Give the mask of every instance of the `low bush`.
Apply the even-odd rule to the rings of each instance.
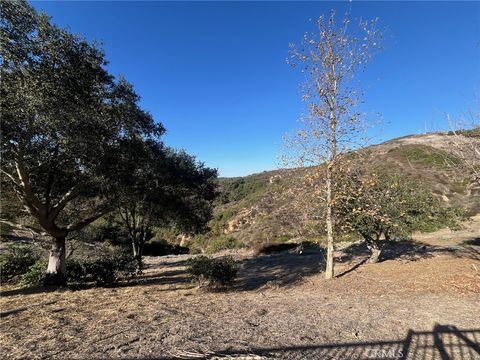
[[[94,260],[72,260],[67,263],[67,281],[70,283],[84,284],[85,283],[94,283],[99,286],[112,284],[117,281],[117,277],[116,273],[117,265],[112,259],[96,259]]]
[[[1,282],[15,282],[20,276],[28,271],[30,267],[36,263],[39,257],[31,247],[27,246],[11,245],[6,249],[4,253],[0,255],[0,264]]]
[[[19,285],[22,287],[30,287],[43,285],[45,277],[46,269],[48,264],[45,259],[39,259],[23,274],[20,277]]]
[[[225,236],[215,237],[208,245],[207,248],[207,253],[214,253],[218,252],[222,250],[242,248],[245,246],[241,241],[233,237]]]
[[[67,260],[66,266],[67,276],[67,282],[70,284],[86,284],[93,283],[98,286],[104,286],[113,284],[122,279],[130,279],[139,273],[139,266],[138,261],[130,256],[117,255],[109,257],[92,259],[85,259]],[[38,286],[43,284],[48,263],[43,259],[39,259],[27,269],[18,277],[19,281],[18,284],[23,287],[27,287]]]
[[[227,256],[219,258],[213,258],[205,256],[198,256],[191,259],[190,258],[187,271],[192,277],[194,282],[195,282],[201,286],[207,286],[216,288],[221,287],[231,286],[237,274],[238,268],[238,262],[234,260],[231,256]]]
[[[120,279],[128,279],[133,277],[141,270],[137,260],[130,256],[113,256],[110,257],[82,260],[71,260],[67,261],[67,281],[70,283],[83,284],[90,283],[94,283],[98,286],[102,286],[114,284]]]

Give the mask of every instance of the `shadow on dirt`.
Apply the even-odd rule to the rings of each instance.
[[[480,355],[480,329],[459,329],[454,326],[436,324],[432,331],[419,331],[409,330],[405,339],[381,341],[312,344],[293,346],[262,348],[252,348],[247,351],[227,349],[206,355],[198,353],[194,358],[192,352],[179,352],[170,357],[149,358],[149,359],[168,360],[192,358],[199,359],[232,359],[237,358],[266,359],[287,359],[291,360],[310,359],[420,359],[436,359],[447,360],[451,359],[468,360],[478,359]],[[186,353],[191,357],[185,357]]]
[[[401,259],[399,260],[416,261],[422,259],[429,258],[441,254],[448,254],[455,257],[472,259],[476,260],[480,260],[480,248],[473,246],[456,245],[446,246],[432,246],[410,240],[404,240],[400,241],[382,242],[383,249],[380,257],[380,261]],[[371,254],[365,243],[356,243],[342,250],[342,254],[339,259],[340,262],[347,262],[359,257],[367,257]],[[465,245],[477,245],[474,243],[470,243],[466,242]]]
[[[480,246],[480,237],[476,237],[478,238],[474,238],[466,240],[462,242],[462,245],[469,245]]]
[[[322,272],[325,267],[325,251],[317,245],[313,246],[306,248],[298,247],[292,250],[246,258],[241,261],[241,266],[233,290],[240,291],[249,291],[267,288],[287,287],[300,282],[305,278]],[[432,246],[412,241],[385,242],[380,261],[393,260],[399,259],[409,261],[417,261],[421,259],[430,258],[438,254],[448,254],[456,257],[480,260],[480,247],[476,246],[479,238],[468,241],[465,245],[445,246]],[[161,258],[150,264],[147,268],[159,271],[148,272],[128,281],[124,281],[107,287],[114,288],[155,285],[170,285],[164,290],[188,289],[193,287],[186,270],[187,258],[180,259],[174,258]],[[351,267],[336,276],[341,277],[353,272],[368,260],[370,252],[364,243],[355,243],[340,251],[336,261],[340,263],[352,263]],[[49,291],[53,289],[37,288],[18,289],[0,292],[0,296],[26,295]],[[95,287],[92,285],[71,286],[65,290],[80,290]]]
[[[242,261],[242,268],[239,273],[235,288],[242,291],[250,291],[265,287],[281,287],[292,285],[300,281],[305,277],[317,274],[325,269],[325,256],[322,249],[317,248],[317,250],[311,249],[309,253],[305,254],[301,254],[295,251],[291,251],[269,255],[259,256],[253,258],[249,258]]]

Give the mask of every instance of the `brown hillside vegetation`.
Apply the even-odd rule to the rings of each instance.
[[[457,242],[450,239],[447,245],[430,245],[430,241],[418,243],[398,243],[385,250],[385,260],[377,264],[362,264],[367,256],[361,246],[352,246],[336,253],[340,263],[337,269],[338,278],[327,282],[318,272],[324,262],[322,252],[298,253],[294,251],[254,257],[246,251],[233,252],[242,262],[239,278],[232,291],[213,293],[197,289],[188,279],[185,270],[186,255],[147,259],[148,269],[139,279],[115,288],[97,288],[46,292],[42,289],[4,290],[1,297],[1,347],[4,358],[98,359],[102,358],[159,359],[199,358],[263,359],[378,358],[381,351],[402,352],[406,359],[436,359],[441,358],[478,359],[480,335],[480,251],[477,238],[467,236],[480,227],[477,218]]]
[[[306,192],[302,179],[303,169],[269,171],[240,178],[222,179],[221,185],[222,197],[215,210],[216,216],[211,222],[212,232],[217,236],[222,234],[236,239],[250,246],[256,247],[263,244],[310,240],[320,240],[304,235],[299,224],[300,212],[292,205],[297,195]],[[448,206],[454,206],[466,209],[468,214],[480,213],[480,189],[470,185],[467,176],[455,168],[455,164],[461,162],[451,150],[451,135],[440,133],[430,133],[432,134],[408,136],[365,148],[361,151],[369,156],[363,164],[367,171],[400,174],[420,181],[431,189],[434,194]]]

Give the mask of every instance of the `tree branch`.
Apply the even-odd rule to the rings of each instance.
[[[73,224],[69,224],[66,228],[67,231],[76,231],[81,229],[87,225],[100,218],[110,212],[112,211],[110,210],[105,210],[83,220]]]

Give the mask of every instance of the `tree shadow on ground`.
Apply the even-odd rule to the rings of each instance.
[[[462,245],[467,245],[480,246],[480,237],[470,239],[462,241]]]
[[[318,274],[325,269],[325,251],[318,246],[309,246],[308,251],[299,251],[300,247],[294,250],[287,251],[243,259],[233,290],[240,291],[251,291],[263,288],[273,288],[291,286],[302,281],[306,277]],[[430,258],[438,254],[449,254],[456,257],[480,260],[480,247],[474,245],[432,246],[412,241],[404,241],[386,242],[379,261],[400,259],[410,261],[416,261],[421,259]],[[145,273],[129,281],[125,281],[106,287],[111,288],[117,288],[137,286],[164,285],[171,286],[164,290],[189,289],[194,287],[190,281],[186,268],[188,258],[172,261],[160,259],[151,264],[147,268],[161,271]],[[370,253],[365,243],[355,243],[342,250],[340,255],[336,258],[337,263],[344,263],[357,262],[348,269],[336,276],[340,278],[355,270],[367,261]],[[26,295],[52,291],[52,289],[38,287],[34,288],[18,289],[0,292],[0,296]],[[79,286],[71,286],[66,289],[75,290],[81,290],[96,287],[92,284]]]
[[[101,287],[99,288],[111,289],[138,286],[161,285],[172,285],[181,286],[185,289],[194,287],[187,285],[191,284],[190,278],[188,277],[185,269],[180,269],[178,270],[171,270],[156,274],[142,274],[134,278],[127,280],[122,280],[117,283],[105,285],[97,285],[93,283],[83,284],[70,284],[65,287],[45,287],[41,286],[25,288],[19,288],[0,292],[0,297],[6,296],[24,295],[28,295],[58,291],[78,291]],[[172,290],[168,288],[164,290]]]
[[[221,351],[204,354],[198,353],[196,357],[193,357],[194,352],[180,351],[171,357],[151,358],[149,359],[168,360],[194,358],[199,359],[228,359],[238,358],[267,359],[287,359],[291,360],[310,359],[395,359],[435,359],[448,360],[452,359],[467,360],[480,359],[480,329],[459,329],[455,326],[435,324],[433,331],[419,331],[409,330],[405,338],[397,340],[333,343],[311,344],[292,346],[283,346],[264,348],[252,348],[245,350],[226,349]]]
[[[305,277],[317,274],[325,269],[325,256],[323,250],[317,246],[317,250],[311,249],[308,254],[300,254],[295,251],[289,251],[276,254],[258,256],[254,258],[249,258],[242,261],[242,267],[239,272],[235,287],[237,290],[248,291],[255,290],[264,287],[275,287],[292,285],[300,281]]]
[[[473,246],[454,245],[448,246],[433,246],[411,240],[403,240],[401,241],[396,241],[382,242],[383,248],[380,258],[380,261],[401,259],[399,260],[416,261],[422,259],[429,258],[441,254],[448,254],[455,257],[472,259],[476,260],[480,260],[480,248]],[[363,241],[362,243],[356,243],[342,250],[342,253],[339,258],[339,262],[347,262],[359,257],[368,257],[371,253]],[[477,245],[475,243],[466,245]]]

